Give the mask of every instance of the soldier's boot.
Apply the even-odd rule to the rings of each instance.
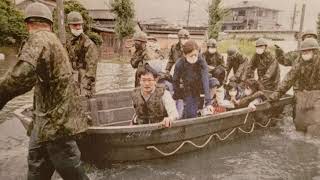
[[[60,139],[53,142],[49,142],[47,148],[50,159],[54,166],[57,171],[64,180],[89,180],[89,179],[84,170],[81,164],[80,155],[81,154],[79,150],[75,140],[60,140]]]

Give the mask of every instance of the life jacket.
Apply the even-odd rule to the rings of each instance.
[[[156,123],[161,122],[166,116],[167,118],[167,112],[163,103],[162,98],[166,89],[163,86],[157,85],[155,90],[147,100],[145,100],[141,93],[141,88],[136,88],[133,92],[132,96],[133,104],[136,113],[137,119],[137,123],[139,124],[143,124]]]

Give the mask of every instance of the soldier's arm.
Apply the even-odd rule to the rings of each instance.
[[[226,70],[227,72],[226,77],[228,77],[230,72],[233,67],[231,67],[232,63],[231,65],[231,60],[229,56],[227,59],[227,65]],[[236,73],[235,71],[234,73]]]
[[[169,55],[168,61],[166,66],[166,70],[170,72],[172,68],[175,63],[174,54],[174,45],[173,45],[170,50]]]
[[[13,68],[12,70],[7,73],[4,77],[0,79],[0,110],[4,107],[6,103],[15,97],[23,94],[31,90],[35,84],[36,82],[36,74],[34,66],[27,62],[23,61],[19,61]]]
[[[5,77],[0,80],[0,109],[2,109],[5,104],[9,101],[15,97],[30,91],[35,84],[37,80],[37,76],[36,69],[37,60],[43,56],[44,56],[45,47],[45,43],[43,39],[39,33],[35,33],[30,35],[19,54],[18,63],[14,66],[12,70],[7,73]]]
[[[224,58],[221,54],[218,61],[220,62],[218,62],[219,64],[220,65],[221,65],[226,68],[226,64],[225,63]]]
[[[284,51],[280,48],[276,48],[275,51],[276,58],[278,62],[282,65],[287,66],[292,66],[294,61],[299,57],[299,53],[295,51],[287,52],[289,53],[284,53]]]
[[[137,51],[136,51],[133,56],[130,60],[131,65],[133,68],[137,68],[139,64],[142,60],[141,56],[141,52]]]
[[[86,64],[86,72],[84,78],[85,78],[84,83],[84,88],[89,91],[92,91],[94,88],[96,80],[96,74],[98,61],[99,55],[96,45],[93,43],[91,43],[88,48],[85,56]],[[90,96],[93,94],[89,95]]]
[[[287,74],[283,80],[279,85],[276,91],[276,92],[279,93],[279,97],[280,96],[284,94],[293,86],[295,82],[299,77],[298,77],[300,69],[300,64],[296,64],[296,65],[292,67],[292,68]]]
[[[267,80],[265,79],[270,79],[278,70],[279,72],[279,65],[277,61],[278,60],[276,60],[272,57],[269,58],[273,58],[273,61],[267,70],[263,78],[261,79]]]
[[[257,59],[258,58],[254,55],[250,61],[249,61],[247,69],[246,76],[248,78],[253,78],[254,76],[254,72],[256,68],[257,62],[256,64]]]

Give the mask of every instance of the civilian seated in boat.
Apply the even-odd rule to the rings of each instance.
[[[183,115],[184,118],[193,118],[197,117],[197,113],[200,102],[200,94],[205,94],[205,106],[209,106],[211,103],[209,84],[208,66],[202,55],[199,55],[199,47],[197,43],[193,40],[188,40],[183,46],[183,50],[184,56],[177,61],[174,71],[173,77],[173,81],[174,93],[173,97],[175,100],[179,100],[183,99],[185,105]],[[182,87],[179,85],[182,79]]]
[[[267,99],[263,91],[263,87],[257,80],[253,79],[249,79],[244,82],[244,96],[239,99],[240,100],[234,99],[232,99],[233,103],[235,104],[236,108],[241,108],[248,107],[253,111],[257,110],[256,109],[256,105],[262,103],[262,102],[267,100]]]
[[[224,112],[226,112],[226,108],[219,106],[219,105],[217,100],[219,96],[219,93],[222,94],[217,90],[221,89],[220,84],[220,83],[217,79],[212,77],[209,81],[209,85],[211,94],[212,101],[212,105],[205,108],[199,111],[200,115],[202,116],[218,114]],[[223,95],[224,97],[224,93],[223,91]]]
[[[240,101],[239,100],[246,95],[244,95],[244,91],[240,86],[240,85],[233,81],[230,81],[225,87],[226,91],[225,98],[223,102],[223,106],[229,109],[233,109],[237,107],[235,106],[234,102],[236,101]]]
[[[162,123],[166,127],[171,127],[172,122],[178,118],[178,113],[176,107],[175,102],[172,98],[171,94],[167,91],[163,85],[157,84],[158,78],[158,73],[148,64],[146,64],[143,69],[138,73],[138,77],[140,80],[140,86],[133,91],[132,95],[133,105],[135,110],[136,116],[133,121],[133,124],[143,124],[158,123]]]

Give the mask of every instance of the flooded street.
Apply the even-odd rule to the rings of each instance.
[[[150,179],[155,180],[199,180],[215,179],[228,180],[280,180],[284,179],[293,180],[320,180],[320,141],[306,137],[295,131],[291,118],[286,118],[279,127],[262,130],[258,130],[251,134],[225,143],[214,143],[209,147],[199,151],[168,158],[143,162],[120,164],[113,165],[111,169],[100,170],[93,168],[89,170],[89,176],[95,180],[146,180]],[[13,100],[0,113],[0,180],[18,180],[26,179],[27,167],[27,154],[28,140],[25,130],[18,120],[12,114],[14,110],[21,106],[32,102],[32,92],[28,93]],[[134,83],[134,72],[129,64],[119,64],[101,63],[98,67],[98,76],[97,89],[98,93],[119,89],[132,88]],[[2,76],[12,64],[5,61],[0,62],[0,76]]]

